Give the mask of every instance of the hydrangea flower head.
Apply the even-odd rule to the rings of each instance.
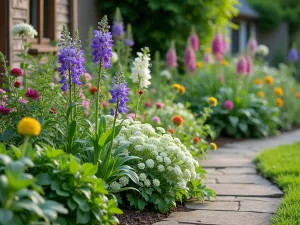
[[[33,26],[26,23],[21,23],[16,25],[15,25],[12,30],[12,33],[14,37],[19,37],[32,39],[33,38],[38,34],[36,30],[35,30]]]
[[[131,74],[129,78],[131,79],[133,83],[135,83],[139,85],[138,89],[146,88],[151,84],[150,79],[151,79],[150,68],[149,70],[150,64],[150,58],[149,49],[150,48],[146,47],[142,49],[142,52],[138,52],[137,55],[139,57],[136,57],[133,63],[133,67],[131,69]]]
[[[93,48],[93,53],[92,51],[93,58],[93,62],[98,64],[103,63],[104,68],[107,69],[111,67],[110,59],[112,56],[112,52],[113,42],[111,33],[109,32],[109,28],[110,28],[107,22],[107,18],[105,15],[98,26],[99,30],[95,30],[94,33],[94,38],[93,38],[91,47]]]

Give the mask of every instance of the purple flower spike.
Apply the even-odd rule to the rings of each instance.
[[[238,60],[236,67],[236,72],[240,74],[246,74],[247,72],[247,62],[245,58],[244,57],[240,57]]]
[[[194,51],[197,52],[199,49],[199,39],[196,33],[194,32],[192,33],[191,34],[189,38],[190,43]]]
[[[195,54],[193,48],[191,46],[187,46],[186,50],[185,51],[185,58],[184,56],[185,62],[185,66],[188,72],[194,72],[196,67]]]
[[[124,34],[124,28],[123,23],[117,23],[115,22],[112,27],[112,34],[114,38],[122,38],[122,37]]]
[[[113,42],[111,33],[109,31],[105,32],[103,32],[99,30],[95,30],[94,33],[94,40],[93,38],[91,47],[94,49],[92,53],[93,57],[93,62],[99,64],[101,60],[103,60],[104,68],[107,69],[111,67],[110,59],[112,56],[112,52]]]
[[[176,68],[178,66],[177,62],[177,58],[176,51],[174,47],[171,47],[166,54],[166,64],[167,68]]]
[[[221,34],[219,32],[214,38],[212,42],[212,50],[213,54],[214,54],[220,57],[220,55],[223,55],[225,50],[225,43]]]
[[[254,54],[256,52],[257,46],[257,40],[254,38],[250,38],[248,42],[248,49],[250,53],[250,54]]]
[[[129,88],[127,88],[126,83],[127,82],[124,82],[120,84],[120,86],[116,84],[113,84],[113,88],[110,91],[112,98],[108,101],[111,103],[115,103],[119,102],[117,111],[122,114],[123,113],[127,113],[128,111],[126,104],[129,100],[127,97],[127,96],[129,92]],[[114,113],[113,109],[111,109],[111,114],[112,112]]]
[[[295,62],[299,60],[299,57],[298,52],[296,48],[293,48],[289,51],[288,56],[288,61],[293,62]]]

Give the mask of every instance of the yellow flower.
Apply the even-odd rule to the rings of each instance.
[[[265,79],[265,83],[269,85],[272,85],[274,81],[272,76],[266,76]]]
[[[297,97],[299,100],[300,96],[300,93],[298,93],[300,92],[296,93],[295,97],[296,95],[296,99]]]
[[[213,106],[214,108],[216,106],[218,102],[217,103],[217,99],[213,97],[209,97],[208,100],[209,105]]]
[[[196,67],[200,69],[203,67],[203,63],[199,61],[200,62],[196,62]]]
[[[180,85],[179,93],[180,92],[182,94],[184,94],[186,90],[184,86]]]
[[[17,126],[17,130],[19,134],[26,136],[37,136],[40,134],[41,130],[41,126],[39,122],[36,119],[28,117],[23,117],[19,122]]]
[[[263,91],[259,91],[257,94],[258,97],[264,97],[265,95]]]
[[[210,142],[210,146],[213,150],[217,150],[217,145],[216,144],[212,142],[211,144]]]
[[[264,82],[260,79],[255,79],[254,83],[257,85],[260,85]]]
[[[276,105],[279,107],[283,107],[284,103],[282,99],[281,98],[277,98],[276,101]]]
[[[283,96],[283,92],[282,88],[278,87],[275,87],[277,88],[274,88],[274,92],[276,95],[280,97]]]
[[[226,60],[222,60],[221,63],[222,65],[227,66],[229,65],[229,62]]]

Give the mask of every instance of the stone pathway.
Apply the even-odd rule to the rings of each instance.
[[[277,210],[283,193],[275,186],[261,176],[257,174],[253,160],[256,155],[263,150],[283,144],[291,144],[300,140],[300,130],[288,132],[275,137],[264,139],[246,141],[229,144],[209,154],[206,160],[200,162],[203,167],[208,171],[206,185],[217,192],[217,199],[205,203],[194,201],[186,202],[186,207],[195,210],[188,212],[173,212],[166,220],[153,224],[156,225],[268,225],[274,212]]]

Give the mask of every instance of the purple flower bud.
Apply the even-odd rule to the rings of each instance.
[[[224,103],[224,108],[228,110],[232,110],[234,107],[234,103],[230,100],[226,100]]]
[[[114,22],[113,26],[112,27],[112,34],[114,38],[122,38],[122,37],[124,34],[124,27],[122,22]]]
[[[197,52],[199,49],[199,39],[196,33],[194,32],[192,32],[189,37],[189,40],[192,47],[195,52]]]
[[[173,48],[171,47],[166,54],[166,64],[167,68],[171,68],[169,69],[176,68],[178,66],[177,61],[177,57],[175,48]]]
[[[244,74],[244,76],[247,72],[247,63],[245,58],[244,57],[240,57],[237,62],[236,67],[236,72],[240,74]]]
[[[194,72],[196,67],[195,54],[193,48],[191,46],[187,46],[186,50],[185,51],[185,58],[184,56],[185,62],[185,66],[187,71],[190,72]]]
[[[219,55],[219,57],[224,54],[225,49],[224,40],[221,34],[219,33],[217,33],[214,38],[212,42],[212,50],[213,54],[218,55]]]
[[[296,48],[293,48],[289,51],[288,56],[288,61],[293,62],[295,62],[299,60],[299,57],[298,52]]]

